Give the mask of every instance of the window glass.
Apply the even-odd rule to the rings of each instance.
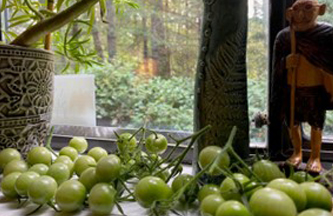
[[[265,113],[267,109],[268,85],[268,11],[268,1],[264,0],[249,0],[249,23],[247,51],[248,82],[249,115],[251,119],[259,112]],[[260,129],[255,128],[253,122],[250,127],[250,132],[251,144],[254,144],[258,146],[266,146],[266,134],[267,126]]]

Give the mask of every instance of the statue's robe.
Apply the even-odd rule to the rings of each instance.
[[[325,23],[320,23],[314,28],[305,32],[296,32],[296,45],[297,43],[296,53],[305,57],[307,61],[322,71],[324,79],[323,86],[326,92],[329,97],[324,97],[328,100],[322,109],[327,110],[333,109],[333,26]],[[278,33],[275,41],[273,53],[273,61],[271,97],[272,115],[279,115],[281,121],[286,120],[285,118],[289,116],[290,108],[288,107],[290,104],[290,88],[287,83],[288,75],[288,71],[286,67],[286,58],[291,52],[290,28],[288,27]]]

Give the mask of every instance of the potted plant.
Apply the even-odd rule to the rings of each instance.
[[[50,51],[51,45],[51,32],[55,32],[62,27],[75,21],[79,16],[85,12],[90,11],[90,18],[94,15],[94,5],[99,2],[101,10],[101,14],[105,14],[105,0],[86,0],[76,1],[72,5],[69,0],[59,0],[56,2],[49,0],[43,5],[39,1],[23,0],[21,1],[3,0],[1,10],[8,8],[12,10],[11,20],[13,25],[18,25],[24,23],[27,27],[22,33],[17,36],[13,33],[10,34],[15,36],[9,45],[0,45],[0,150],[7,147],[12,147],[18,149],[24,154],[34,146],[42,145],[48,130],[51,117],[53,94],[54,54]],[[138,6],[130,0],[114,0],[117,10],[127,4],[133,7]],[[44,41],[45,49],[36,48],[42,39]],[[86,22],[87,28],[91,28],[94,22]],[[89,61],[84,62],[89,65]],[[57,10],[54,12],[55,6]]]

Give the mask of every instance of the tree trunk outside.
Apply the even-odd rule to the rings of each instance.
[[[113,1],[106,1],[107,11],[106,20],[107,18],[108,24],[107,36],[108,54],[108,60],[110,63],[115,56],[116,54],[116,37],[115,18],[115,9],[113,5]]]
[[[102,61],[104,61],[104,57],[102,44],[100,36],[97,25],[98,24],[98,20],[95,18],[94,24],[92,30],[92,35],[95,49],[97,53],[97,54]]]
[[[195,155],[194,169],[199,170],[196,163],[198,154],[204,147],[212,145],[224,146],[227,141],[233,126],[237,126],[237,133],[233,145],[236,152],[243,158],[248,157],[249,151],[249,129],[247,91],[246,58],[247,19],[247,0],[204,0],[205,7],[200,52],[197,70],[195,92],[195,132],[208,125],[212,125],[212,129],[201,138],[195,147],[194,155]]]
[[[170,51],[168,47],[167,48],[166,34],[164,25],[163,20],[160,15],[163,10],[163,0],[153,0],[154,4],[154,11],[151,16],[151,25],[152,31],[151,29],[152,35],[151,41],[152,53],[152,58],[156,63],[156,74],[163,77],[167,77],[171,75],[170,68]],[[159,11],[159,14],[156,13],[156,11]]]

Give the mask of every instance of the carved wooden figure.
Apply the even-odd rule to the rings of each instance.
[[[287,11],[287,18],[290,23],[290,27],[282,30],[277,36],[274,47],[273,66],[272,103],[276,110],[280,111],[281,115],[281,119],[287,123],[292,144],[294,148],[294,152],[287,162],[297,167],[302,163],[302,140],[300,124],[307,121],[311,126],[311,153],[310,158],[307,164],[307,170],[314,172],[319,172],[323,169],[320,160],[320,154],[322,139],[322,132],[325,120],[326,110],[333,109],[333,26],[326,24],[317,22],[317,17],[324,14],[326,10],[326,4],[319,4],[317,0],[297,0]]]

